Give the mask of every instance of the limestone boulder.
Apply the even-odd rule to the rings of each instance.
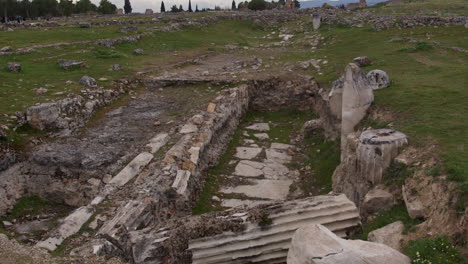
[[[69,69],[84,67],[85,65],[86,64],[82,61],[77,61],[65,59],[58,59],[57,62],[60,68],[67,70],[71,70]]]
[[[36,129],[40,130],[44,130],[48,128],[54,127],[57,120],[60,116],[61,111],[59,105],[55,103],[44,103],[39,105],[30,107],[27,109],[26,116],[28,122],[30,126]]]
[[[89,76],[86,75],[84,76],[80,79],[79,83],[88,87],[94,87],[98,84],[96,84],[96,80],[93,78]]]
[[[10,72],[20,72],[22,71],[22,67],[21,64],[13,62],[8,62],[7,65],[7,71]]]
[[[136,49],[132,52],[136,55],[144,55],[144,50],[140,48]]]
[[[406,186],[402,186],[402,191],[403,197],[409,216],[413,219],[424,219],[425,217],[424,207],[420,199],[415,195],[411,195],[411,192],[404,187]]]
[[[359,66],[362,67],[367,66],[372,64],[372,61],[366,56],[360,56],[362,57],[357,57],[353,59],[353,62]]]
[[[382,244],[358,240],[346,240],[340,238],[325,227],[319,224],[303,226],[297,230],[293,236],[287,259],[287,264],[367,264],[371,263],[388,264],[410,264],[410,259],[406,256],[388,246]]]
[[[372,89],[376,90],[386,88],[390,86],[390,79],[387,73],[381,70],[372,70],[367,74],[367,78],[369,81],[372,88]]]
[[[392,194],[385,190],[380,186],[377,186],[371,190],[365,195],[362,207],[362,211],[368,214],[371,214],[383,211],[393,206],[394,202],[394,198]]]
[[[368,241],[384,244],[396,250],[400,250],[400,244],[403,238],[403,234],[404,226],[403,222],[398,221],[373,231],[368,234]]]

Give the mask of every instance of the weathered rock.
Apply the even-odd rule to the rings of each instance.
[[[260,140],[265,140],[269,139],[269,137],[267,133],[257,133],[252,135]]]
[[[117,71],[121,70],[121,65],[119,64],[114,64],[110,66],[109,71]]]
[[[385,190],[381,186],[377,186],[371,190],[365,195],[361,211],[370,214],[377,213],[385,210],[391,208],[394,204],[394,198],[392,194]]]
[[[8,72],[20,72],[22,71],[22,67],[21,64],[13,62],[8,62],[7,64],[7,68]]]
[[[89,23],[84,22],[80,22],[79,25],[80,28],[91,28],[91,24]]]
[[[235,157],[239,158],[240,159],[252,159],[256,157],[261,153],[262,149],[262,148],[241,147],[237,147]]]
[[[152,150],[150,152],[154,154],[155,153],[163,146],[169,141],[169,134],[165,133],[161,133],[159,134],[150,140],[150,143],[146,145]]]
[[[390,165],[393,160],[399,153],[400,148],[407,143],[407,138],[405,134],[391,129],[378,129],[364,131],[358,138],[356,133],[349,134],[346,140],[347,144],[342,153],[342,161],[335,171],[333,177],[333,191],[340,193],[345,193],[360,208],[365,195],[376,185],[383,183],[383,178],[384,172]]]
[[[87,222],[94,212],[93,209],[86,207],[81,207],[76,210],[70,215],[66,217],[60,225],[54,232],[54,234],[45,240],[37,243],[36,246],[47,249],[50,251],[54,251],[65,239],[77,233],[86,222]]]
[[[235,187],[231,187],[221,188],[220,192],[228,194],[240,194],[245,195],[250,198],[262,199],[277,200],[285,200],[289,192],[289,188],[292,183],[292,180],[252,180],[250,185],[239,185]]]
[[[357,57],[353,59],[353,62],[359,66],[360,67],[362,67],[367,66],[372,64],[372,61],[366,56],[360,56],[362,57]]]
[[[1,48],[0,47],[0,52],[8,52],[12,51],[12,47],[10,46],[6,46]]]
[[[75,68],[85,67],[85,63],[81,61],[77,61],[65,59],[58,59],[57,62],[60,68],[61,67],[62,69],[69,70]]]
[[[34,128],[40,130],[44,130],[47,128],[51,128],[55,126],[55,122],[59,117],[61,112],[59,106],[55,103],[44,103],[39,105],[28,108],[26,114],[29,125]]]
[[[128,27],[123,27],[119,28],[118,32],[121,33],[126,33],[124,34],[131,33],[137,33],[138,31],[138,27],[132,26],[126,26]]]
[[[267,159],[278,163],[283,164],[291,162],[292,158],[290,155],[283,150],[284,151],[280,150],[271,148],[265,150]]]
[[[369,81],[371,86],[374,90],[386,88],[390,86],[390,81],[389,77],[387,73],[381,70],[372,70],[367,74],[367,78]]]
[[[413,219],[424,219],[425,217],[424,207],[422,203],[417,196],[411,195],[410,194],[408,190],[406,190],[404,184],[402,187],[402,191],[403,197],[409,216]]]
[[[400,244],[403,238],[402,234],[404,229],[404,225],[402,221],[398,221],[380,228],[373,231],[368,234],[368,241],[384,244],[394,249],[399,251],[401,247]]]
[[[383,244],[375,243],[359,240],[345,240],[340,238],[319,223],[314,225],[307,225],[298,229],[293,236],[287,259],[287,264],[367,264],[371,263],[388,264],[410,264],[410,259],[406,256],[395,250]]]
[[[235,170],[234,174],[240,176],[253,177],[257,177],[263,175],[263,171],[260,169],[263,169],[265,165],[262,163],[244,160],[241,160],[235,168]]]
[[[79,83],[88,87],[95,87],[97,84],[95,79],[89,76],[85,76],[87,75],[83,76],[80,80]]]
[[[247,127],[246,128],[246,129],[258,131],[263,132],[268,131],[270,130],[269,125],[268,123],[257,123],[252,125],[251,125]]]
[[[122,186],[124,185],[140,173],[145,166],[152,160],[154,156],[150,153],[145,152],[141,153],[136,157],[118,174],[108,183],[118,186]]]
[[[342,122],[341,127],[341,146],[342,148],[346,146],[346,136],[354,131],[354,127],[366,116],[367,111],[374,99],[373,91],[368,80],[359,67],[356,64],[352,63],[345,68],[342,101],[342,113],[341,118]]]
[[[341,119],[342,115],[342,111],[343,106],[342,102],[343,98],[344,76],[341,76],[341,77],[333,82],[332,88],[329,94],[329,107],[331,112],[333,116],[338,117],[336,118]]]
[[[179,133],[183,134],[187,134],[196,132],[198,131],[198,127],[196,125],[189,123],[187,124],[186,124],[180,129]]]
[[[312,20],[313,28],[314,30],[318,30],[320,28],[321,22],[321,17],[319,13],[316,13],[312,15]]]
[[[144,55],[144,50],[140,48],[136,49],[132,52],[136,55]]]
[[[41,95],[49,91],[47,90],[49,89],[42,88],[40,88],[36,90],[36,95]]]

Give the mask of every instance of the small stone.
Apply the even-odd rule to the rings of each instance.
[[[106,174],[106,176],[105,174],[102,180],[105,184],[109,183],[112,179],[112,176],[110,174]]]
[[[260,140],[265,140],[269,139],[269,137],[267,133],[256,133],[258,134],[254,134],[254,137],[258,138]]]
[[[236,150],[237,151],[235,155],[235,157],[239,158],[240,159],[252,159],[256,157],[261,153],[262,149],[260,148],[241,147],[237,147]]]
[[[101,183],[102,182],[98,179],[94,178],[89,178],[87,182],[92,185],[97,186],[99,186]]]
[[[132,52],[136,55],[144,55],[144,50],[140,48],[136,49]]]
[[[40,88],[36,91],[36,95],[41,95],[47,92],[49,90],[44,88]]]
[[[398,221],[380,228],[373,231],[368,234],[368,241],[384,244],[396,250],[400,250],[400,244],[403,238],[402,234],[404,229],[404,225],[402,221]]]
[[[214,112],[215,112],[216,106],[217,105],[213,103],[209,103],[207,110],[207,112],[211,113]]]
[[[219,197],[215,196],[213,196],[212,199],[213,202],[221,202],[221,199]]]
[[[246,127],[246,129],[258,131],[264,132],[262,131],[268,131],[270,130],[269,125],[268,123],[257,123],[255,124],[254,124],[250,126]]]
[[[185,124],[180,130],[179,132],[182,134],[186,134],[193,133],[198,131],[198,127],[196,125],[192,124]]]
[[[1,48],[0,47],[0,52],[7,52],[12,51],[12,47],[10,46],[6,46]]]
[[[114,64],[110,66],[109,71],[117,71],[121,70],[121,68],[120,64]]]
[[[390,81],[389,77],[387,73],[381,70],[372,70],[366,76],[369,81],[371,86],[374,90],[386,88],[390,86]]]
[[[8,221],[2,221],[3,226],[6,227],[10,227],[14,225],[10,222]]]
[[[68,70],[70,69],[84,67],[85,65],[85,63],[81,61],[77,61],[65,59],[58,59],[57,62],[59,65],[59,67],[64,68],[62,69]]]
[[[22,70],[21,64],[13,62],[8,62],[7,64],[7,68],[8,72],[21,72]]]
[[[98,84],[96,84],[96,80],[93,78],[89,76],[86,76],[86,75],[82,77],[79,82],[80,84],[90,87],[94,87]]]
[[[362,57],[357,57],[353,59],[353,62],[357,64],[360,68],[361,67],[367,66],[373,63],[372,62],[367,56],[360,56]]]
[[[152,124],[155,126],[160,126],[161,124],[161,122],[159,121],[157,121]]]

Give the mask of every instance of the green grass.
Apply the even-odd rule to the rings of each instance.
[[[390,4],[380,3],[374,6],[369,7],[366,9],[379,14],[411,15],[417,14],[420,15],[440,15],[445,16],[450,14],[467,15],[468,13],[468,6],[466,0],[406,0],[401,3],[395,4]]]
[[[340,162],[340,149],[339,140],[332,141],[324,139],[322,131],[315,131],[304,139],[304,144],[306,157],[305,164],[311,167],[314,174],[307,178],[301,187],[305,193],[308,193],[308,189],[315,188],[320,188],[320,194],[326,194],[332,190],[332,176],[334,171]]]
[[[453,246],[450,240],[445,236],[437,236],[432,238],[422,238],[417,240],[411,241],[404,247],[403,252],[412,259],[412,264],[428,264],[432,263],[443,264],[459,264],[464,263],[464,260],[460,253],[460,250]]]
[[[380,228],[397,221],[402,221],[405,227],[404,232],[411,231],[414,226],[422,222],[419,220],[414,220],[410,218],[407,212],[405,204],[400,204],[402,205],[397,205],[386,211],[380,213],[373,218],[370,222],[363,224],[362,228],[362,232],[354,237],[356,239],[367,240],[368,234],[373,231]]]
[[[468,30],[461,26],[453,26],[441,28],[427,28],[422,27],[407,29],[392,29],[380,32],[376,32],[369,28],[356,28],[344,29],[332,26],[326,26],[321,28],[320,32],[326,39],[329,44],[316,52],[316,57],[322,58],[326,55],[329,62],[326,66],[322,67],[323,75],[315,77],[323,87],[330,88],[332,81],[338,78],[342,73],[345,67],[354,57],[366,55],[373,61],[373,65],[365,69],[381,69],[388,73],[392,81],[391,87],[375,92],[375,104],[391,111],[395,117],[393,122],[394,128],[407,134],[411,143],[417,145],[436,142],[438,146],[436,154],[440,155],[443,159],[442,167],[449,175],[447,179],[464,183],[468,182],[468,176],[466,172],[468,168],[468,156],[465,150],[466,140],[468,136],[468,124],[464,118],[468,115],[465,100],[468,94],[466,89],[468,66],[468,55],[446,49],[451,46],[467,47],[468,43],[461,37],[467,34]],[[440,42],[440,47],[435,45],[432,49],[420,48],[410,53],[399,51],[402,49],[415,48],[415,44],[400,42],[387,42],[392,38],[400,38],[409,37],[425,40],[429,34],[432,40]],[[304,55],[298,51],[293,53],[293,59]]]
[[[8,220],[19,218],[26,215],[35,215],[40,214],[42,210],[46,207],[50,205],[50,203],[48,202],[43,200],[36,196],[26,196],[28,197],[23,197],[18,200],[15,205],[10,212],[6,215],[5,219]]]
[[[398,188],[399,188],[403,185],[404,185],[406,179],[414,174],[414,169],[411,169],[405,164],[397,162],[392,162],[385,172],[384,174],[385,184],[388,186],[394,186]]]

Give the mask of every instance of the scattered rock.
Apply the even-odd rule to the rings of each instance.
[[[362,67],[367,66],[372,64],[372,61],[366,56],[363,56],[355,58],[353,60],[354,64],[355,63],[360,67]]]
[[[109,71],[117,71],[121,70],[121,68],[120,64],[114,64],[110,66]]]
[[[6,46],[1,48],[0,47],[0,52],[8,52],[12,51],[12,47],[10,46]]]
[[[41,95],[49,91],[48,90],[48,89],[43,88],[39,88],[38,90],[37,88],[36,95]]]
[[[367,78],[369,81],[371,86],[374,90],[386,88],[390,86],[390,81],[389,77],[386,72],[385,72],[381,70],[372,70],[367,74]]]
[[[265,140],[269,139],[269,137],[267,133],[256,133],[258,134],[254,134],[252,135],[260,140]]]
[[[10,222],[8,221],[2,221],[3,226],[6,227],[10,227],[14,225]]]
[[[80,22],[79,25],[80,28],[91,28],[91,24],[89,23],[84,22]]]
[[[127,34],[128,33],[137,33],[138,31],[138,27],[133,26],[129,26],[127,27],[123,27],[119,28],[118,32],[121,33]]]
[[[13,62],[8,62],[7,64],[7,68],[8,72],[20,72],[22,71],[22,67],[21,64]]]
[[[409,195],[405,189],[405,188],[404,184],[402,187],[402,191],[403,197],[409,216],[413,219],[424,219],[425,216],[424,211],[424,207],[422,203],[417,196],[411,195]]]
[[[82,77],[79,82],[81,84],[89,87],[93,87],[97,86],[96,81],[95,79],[89,76],[86,76],[86,75]]]
[[[58,59],[57,62],[59,66],[60,67],[66,70],[71,70],[69,69],[84,67],[85,65],[85,63],[81,61],[77,61],[65,59]]]
[[[216,108],[216,104],[212,103],[209,103],[209,104],[207,108],[207,112],[211,113],[215,112]]]
[[[144,50],[140,48],[136,49],[132,52],[136,55],[144,55]]]
[[[247,127],[246,128],[246,129],[258,131],[262,132],[267,131],[269,131],[270,130],[269,125],[268,123],[258,123],[251,125]]]
[[[368,241],[384,244],[396,250],[400,251],[400,244],[403,238],[402,234],[404,229],[404,225],[402,221],[398,221],[380,228],[373,231],[368,234]]]
[[[179,133],[184,134],[186,134],[193,133],[198,131],[198,127],[196,125],[192,124],[188,123],[190,124],[186,124],[180,129]]]
[[[291,245],[288,252],[287,264],[367,264],[371,263],[388,264],[410,264],[410,259],[406,256],[386,245],[359,240],[347,240],[340,238],[322,225],[309,225],[299,228],[293,236]]]
[[[383,211],[392,207],[394,203],[394,198],[392,194],[378,186],[377,186],[371,190],[365,195],[363,203],[362,208],[363,211],[369,214],[371,214]]]

